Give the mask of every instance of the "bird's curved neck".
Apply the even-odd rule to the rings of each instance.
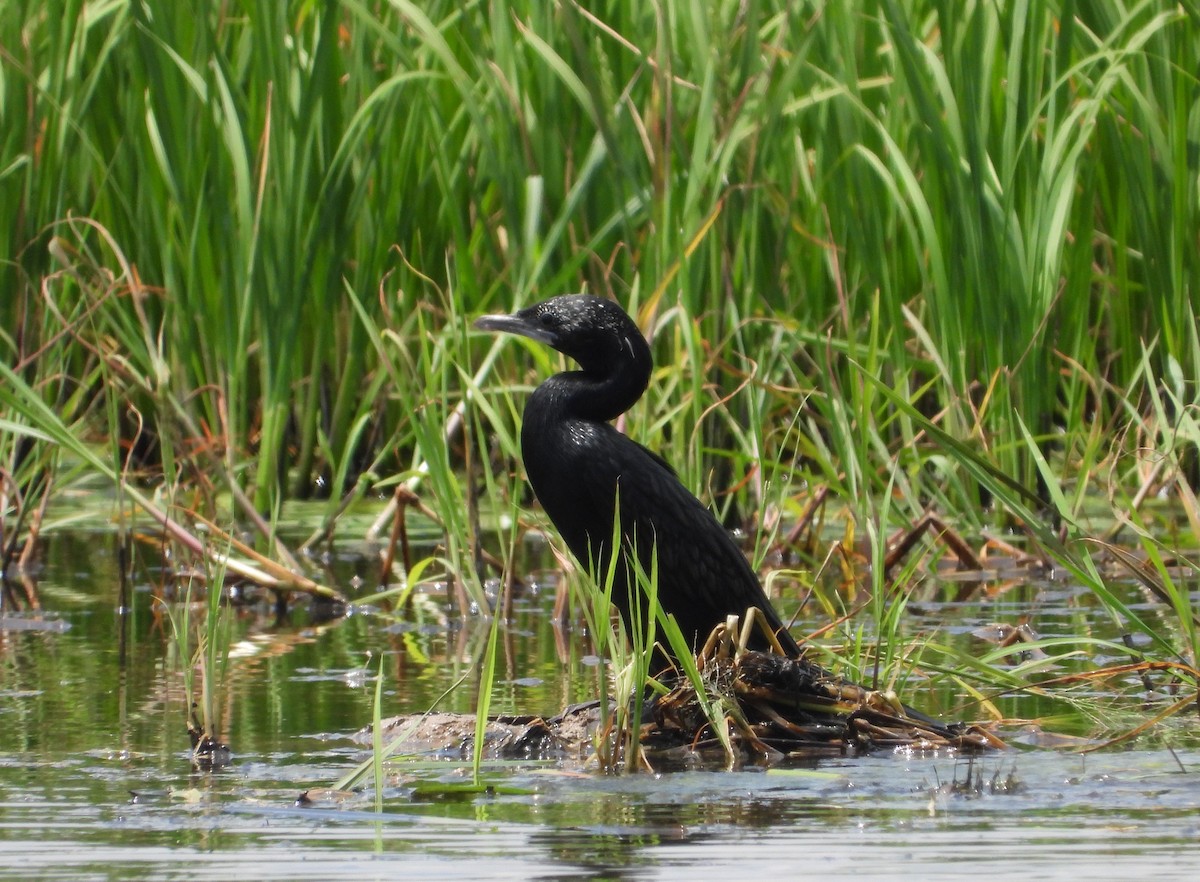
[[[644,353],[635,353],[629,358],[604,370],[579,370],[563,372],[550,377],[536,390],[535,395],[546,403],[552,402],[555,409],[564,416],[604,422],[614,420],[634,405],[647,388],[651,370],[651,363],[648,351]]]

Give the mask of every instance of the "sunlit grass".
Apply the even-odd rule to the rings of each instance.
[[[202,600],[194,592],[195,580],[189,580],[181,604],[161,603],[170,624],[173,642],[184,686],[186,728],[191,739],[193,764],[210,769],[225,765],[229,760],[229,747],[221,740],[230,735],[222,729],[230,722],[223,719],[221,711],[229,690],[229,655],[233,631],[231,610],[223,601],[225,570],[218,562],[210,566],[204,576],[205,592]],[[198,611],[203,611],[202,617],[195,616]]]

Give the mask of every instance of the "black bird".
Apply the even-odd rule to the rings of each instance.
[[[660,457],[608,424],[631,407],[647,389],[653,364],[649,344],[631,319],[616,303],[585,294],[555,297],[512,314],[483,316],[474,323],[477,328],[526,336],[550,346],[577,362],[581,369],[552,375],[533,392],[524,410],[521,438],[523,462],[536,496],[575,557],[602,581],[611,561],[615,503],[619,500],[622,541],[612,597],[631,633],[631,603],[637,602],[644,623],[647,605],[629,560],[635,552],[645,572],[650,573],[653,548],[657,549],[657,592],[662,608],[673,615],[695,651],[730,613],[744,617],[749,607],[757,607],[789,656],[798,657],[800,650],[774,610],[742,551],[707,507],[682,485],[673,469]],[[757,630],[750,648],[765,649],[768,642]]]

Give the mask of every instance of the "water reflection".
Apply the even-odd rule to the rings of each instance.
[[[424,711],[460,676],[468,685],[442,700],[441,711],[471,712],[474,664],[487,631],[482,620],[461,619],[440,596],[421,596],[404,619],[361,608],[331,622],[310,606],[241,608],[237,613],[223,736],[235,746],[234,764],[215,773],[197,774],[189,763],[178,661],[148,574],[122,598],[112,544],[92,537],[52,537],[38,585],[42,611],[4,609],[18,625],[0,629],[0,878],[20,876],[189,879],[478,878],[797,878],[894,878],[900,874],[1020,874],[1028,878],[1128,877],[1191,878],[1200,850],[1200,756],[1186,720],[1161,735],[1182,746],[1175,753],[1155,748],[1087,755],[1018,749],[968,763],[952,756],[890,754],[779,770],[609,777],[563,769],[503,765],[490,772],[522,791],[439,800],[417,786],[423,781],[462,779],[456,764],[396,764],[380,818],[367,791],[297,809],[297,796],[313,787],[327,787],[365,756],[347,737],[367,722],[382,658],[386,714]],[[504,632],[497,712],[549,713],[595,694],[604,675],[581,633],[554,631],[546,596],[518,597]],[[911,612],[913,632],[942,627],[939,640],[970,646],[979,625],[1006,617],[998,605],[924,603]],[[1041,633],[1110,627],[1065,591],[1057,605],[1041,597],[1037,624]],[[912,682],[913,704],[943,711],[958,699]],[[1008,709],[1061,711],[1045,697],[1011,697]],[[366,564],[351,556],[330,561],[350,578]],[[1016,786],[992,789],[993,778]]]

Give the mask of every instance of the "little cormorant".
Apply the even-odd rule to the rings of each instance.
[[[631,407],[646,390],[653,366],[649,344],[631,319],[616,303],[586,294],[555,297],[508,315],[487,315],[474,322],[478,329],[523,335],[550,346],[577,362],[581,369],[552,375],[533,392],[525,408],[521,434],[522,455],[527,475],[538,500],[572,552],[602,583],[610,561],[616,501],[620,502],[619,523],[623,539],[612,598],[631,632],[630,598],[636,599],[644,622],[646,603],[628,561],[635,549],[645,573],[650,573],[652,549],[657,548],[657,594],[662,608],[674,616],[694,651],[729,614],[744,617],[749,607],[757,607],[789,656],[798,657],[800,650],[771,605],[741,549],[705,505],[683,486],[673,469],[661,458],[608,424]],[[756,630],[750,648],[767,649],[767,640]]]

